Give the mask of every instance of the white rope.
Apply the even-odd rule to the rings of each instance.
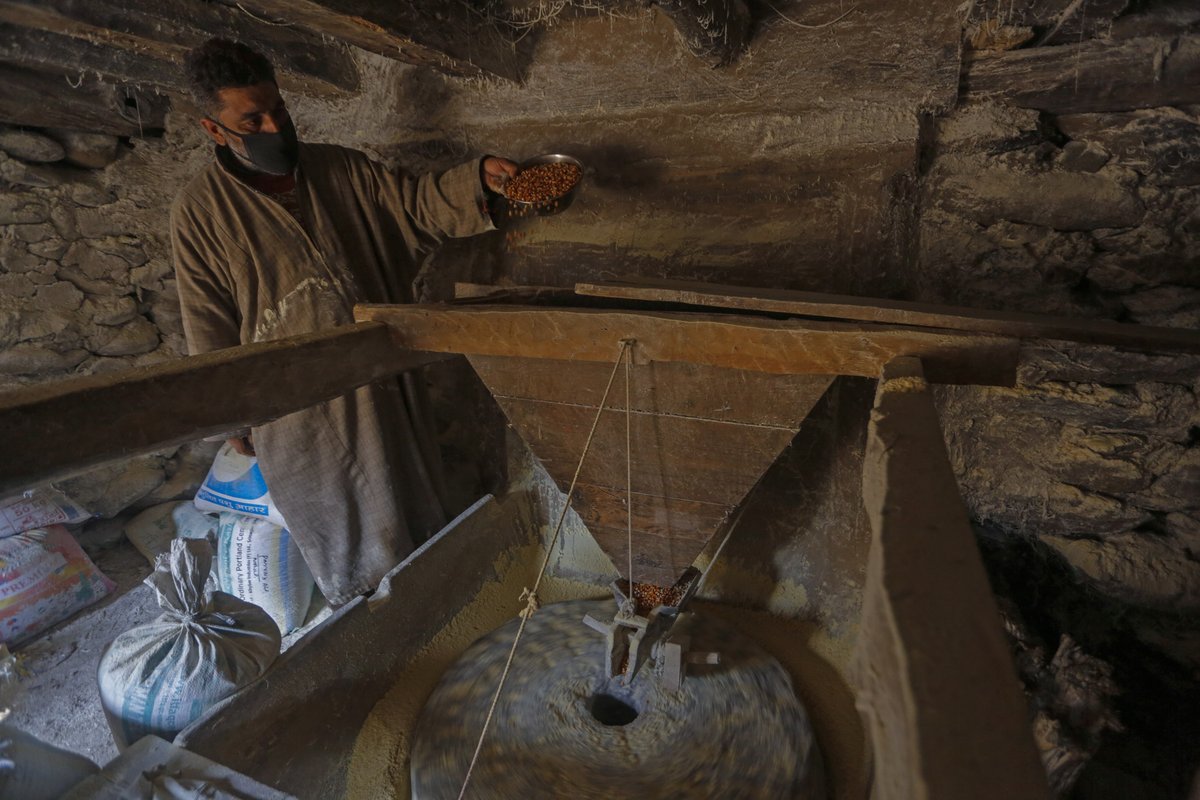
[[[235,2],[236,7],[248,16],[259,22],[270,26],[281,27],[293,27],[292,23],[284,21],[279,22],[264,18],[255,14],[245,7],[239,2]]]
[[[766,4],[778,17],[796,27],[807,30],[819,30],[831,26],[844,19],[857,9],[857,5],[852,7],[841,15],[824,23],[815,25],[799,23],[785,15],[768,0],[764,0]]]
[[[745,511],[745,503],[743,503],[729,527],[724,538],[702,573],[694,593],[698,594],[706,581],[709,574],[727,544],[740,521]]]
[[[632,505],[633,501],[631,463],[632,459],[631,440],[631,421],[632,417],[631,402],[631,371],[632,349],[634,339],[622,340],[622,346],[628,345],[625,349],[626,431],[627,513],[627,535],[628,577],[629,599],[632,606],[636,610],[636,601],[634,597],[635,585],[633,575],[633,543],[632,522],[633,518]]]
[[[572,497],[585,460],[593,440],[621,361],[632,340],[621,340],[621,349],[614,364],[574,474],[563,502],[563,506],[550,541],[546,548],[546,553],[532,589],[526,588],[520,598],[527,603],[520,613],[521,619],[497,687],[489,708],[458,797],[463,800],[492,720],[500,696],[512,666],[516,651],[528,621],[540,606],[537,593],[570,506],[570,501]]]

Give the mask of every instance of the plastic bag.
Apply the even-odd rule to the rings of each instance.
[[[286,522],[271,500],[267,485],[255,457],[238,454],[228,442],[220,449],[206,478],[194,500],[196,507],[202,511],[219,512],[230,511],[266,519],[282,527],[286,527]]]
[[[59,524],[77,524],[90,518],[91,514],[74,503],[59,491],[48,487],[31,490],[21,495],[0,500],[0,539],[31,530]]]
[[[10,645],[18,643],[46,629],[106,596],[115,586],[91,561],[70,533],[59,525],[43,529],[37,529],[0,539],[0,641]]]

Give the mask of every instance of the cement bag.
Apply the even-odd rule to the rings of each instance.
[[[124,530],[125,535],[138,551],[153,564],[159,555],[169,552],[172,540],[176,538],[207,539],[215,548],[218,523],[218,516],[200,511],[191,501],[176,501],[153,506],[143,511],[126,523]]]
[[[85,757],[50,745],[8,724],[0,722],[0,798],[11,798],[23,800],[56,800],[79,783],[100,771],[98,766]]]
[[[58,524],[74,524],[82,522],[90,518],[91,514],[72,502],[60,492],[51,488],[40,488],[26,492],[21,495],[0,500],[0,539],[26,531]]]
[[[304,625],[315,585],[314,579],[290,533],[284,529],[265,520],[224,512],[220,517],[217,572],[221,590],[261,607],[272,617],[284,635]]]
[[[255,457],[240,455],[227,442],[219,451],[209,472],[194,500],[196,507],[202,511],[217,512],[231,511],[266,519],[285,528],[287,523],[272,502],[267,486]]]
[[[153,622],[128,631],[115,638],[102,655],[97,673],[101,702],[117,745],[123,749],[149,733],[169,740],[211,706],[261,676],[279,653],[281,637],[272,619],[261,609],[222,592],[206,592],[204,583],[211,569],[212,548],[205,540],[175,539],[168,554],[160,555],[154,571],[144,582],[154,590],[163,613]]]
[[[44,630],[104,597],[114,588],[115,584],[98,570],[69,532],[60,526],[51,526],[0,539],[0,642],[10,645],[18,643]]]

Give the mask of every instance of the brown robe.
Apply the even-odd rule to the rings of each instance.
[[[329,145],[300,144],[297,192],[303,226],[277,201],[242,182],[218,160],[185,186],[171,211],[172,244],[185,333],[191,354],[296,335],[352,323],[355,302],[411,303],[412,285],[421,259],[443,238],[471,236],[491,229],[477,159],[443,173],[413,177],[384,168],[357,151]],[[253,429],[254,443],[269,490],[325,596],[336,605],[373,590],[383,575],[413,550],[413,538],[426,536],[445,524],[440,462],[429,424],[420,375],[382,381]]]

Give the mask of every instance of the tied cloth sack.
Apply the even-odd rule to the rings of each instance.
[[[169,553],[159,557],[154,572],[144,581],[154,590],[163,613],[155,622],[132,629],[114,639],[100,659],[98,674],[101,702],[117,745],[123,749],[149,733],[169,740],[210,707],[260,677],[279,654],[281,636],[273,620],[262,609],[224,593],[206,591],[205,583],[211,569],[212,550],[207,541],[175,539]]]
[[[294,540],[286,529],[265,520],[227,512],[221,514],[218,532],[218,577],[220,590],[261,607],[274,619],[282,634],[286,635],[304,624],[313,595],[315,581]]]
[[[279,526],[286,527],[286,523],[271,499],[267,485],[256,458],[240,454],[227,443],[220,448],[205,480],[194,498],[195,507],[204,512],[221,512],[230,511],[266,519]]]

